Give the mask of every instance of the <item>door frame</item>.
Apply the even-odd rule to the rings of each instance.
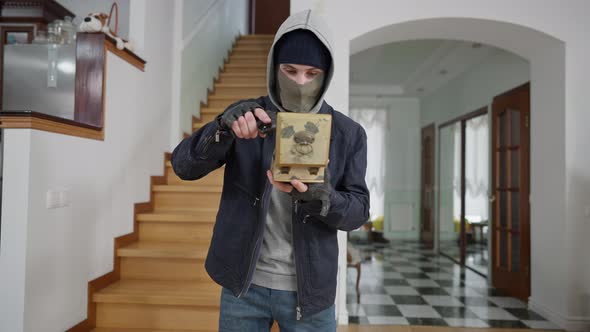
[[[431,182],[430,206],[431,211],[429,220],[431,233],[429,242],[427,244],[430,249],[434,248],[437,230],[435,223],[435,210],[436,208],[434,195],[436,188],[436,182],[435,178],[436,168],[436,158],[435,154],[436,142],[436,127],[434,122],[421,128],[421,134],[421,183],[420,187],[421,192],[420,209],[420,242],[424,244],[424,225],[423,221],[424,216],[425,186],[424,175],[425,177],[424,152],[424,135],[426,131],[432,131],[431,152],[432,150],[431,173]]]

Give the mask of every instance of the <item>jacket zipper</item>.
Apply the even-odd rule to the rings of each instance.
[[[260,200],[260,198],[252,194],[241,185],[237,182],[234,182],[234,185],[241,191],[245,194],[249,196],[252,200],[252,202],[253,206],[257,206]]]
[[[296,271],[296,281],[298,288],[297,293],[296,291],[297,297],[296,316],[296,320],[298,321],[302,319],[302,310],[300,304],[300,296],[299,281],[299,277],[300,277],[297,272],[297,260],[296,255],[294,255],[296,262],[295,261]],[[299,200],[294,200],[294,204],[295,218],[297,215]],[[294,234],[292,231],[292,241],[294,248],[293,248],[295,251],[295,245]],[[310,215],[306,215],[303,220],[303,224],[305,224],[307,219]],[[293,226],[293,221],[292,223],[292,228]]]
[[[249,288],[250,280],[249,280],[252,268],[256,264],[253,264],[255,253],[256,255],[256,249],[259,245],[259,243],[262,237],[259,235],[254,248],[252,252],[250,260],[247,274],[245,283],[237,297],[240,298],[245,292]],[[268,191],[268,188],[270,183],[267,179],[265,182],[265,189],[262,195],[262,199],[264,200],[264,198]],[[240,186],[235,183],[238,188],[239,188],[248,194],[252,196],[254,196],[247,192]],[[255,206],[258,201],[260,201],[261,200],[257,197],[253,197],[256,199],[254,205]],[[259,213],[263,210],[262,207],[259,209]]]

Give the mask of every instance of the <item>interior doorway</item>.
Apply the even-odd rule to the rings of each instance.
[[[493,246],[492,257],[492,285],[496,288],[503,290],[509,295],[525,301],[530,295],[530,174],[530,82],[494,98],[492,108],[492,173],[493,195],[491,199],[493,206],[492,239]]]
[[[275,34],[282,23],[290,14],[290,0],[250,0],[250,34]]]

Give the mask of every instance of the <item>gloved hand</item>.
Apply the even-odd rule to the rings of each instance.
[[[291,192],[292,197],[296,200],[304,202],[321,202],[322,206],[320,213],[320,215],[324,217],[328,214],[330,207],[330,198],[333,191],[334,190],[330,182],[330,176],[327,166],[325,169],[324,183],[314,183],[308,184],[308,190],[304,192],[300,192],[294,188]]]
[[[250,101],[244,101],[232,105],[225,110],[222,114],[217,117],[217,121],[222,129],[230,131],[236,136],[243,138],[254,138],[258,136],[258,133],[265,134],[276,128],[276,113],[274,112],[264,111],[258,103]],[[258,130],[253,132],[248,125],[248,122],[255,123]],[[242,117],[244,117],[243,125],[237,125],[234,123]],[[247,115],[250,111],[253,116]]]

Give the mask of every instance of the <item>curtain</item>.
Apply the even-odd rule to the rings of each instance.
[[[370,214],[372,220],[379,216],[384,216],[384,210],[385,178],[386,153],[387,109],[374,107],[372,108],[359,108],[350,110],[350,117],[361,125],[365,129],[367,136],[367,165],[366,182],[370,191]]]
[[[489,124],[487,115],[483,115],[478,117],[470,119],[466,121],[465,137],[465,181],[466,193],[465,198],[466,218],[470,221],[476,221],[487,220],[489,215],[488,201],[489,175]],[[452,126],[454,147],[453,180],[454,197],[453,202],[453,214],[455,219],[460,219],[461,207],[461,123],[459,122]]]
[[[488,202],[489,168],[489,132],[488,117],[487,114],[466,121],[466,153],[465,157],[466,169],[465,179],[466,191],[466,218],[471,221],[487,220],[489,206]]]

